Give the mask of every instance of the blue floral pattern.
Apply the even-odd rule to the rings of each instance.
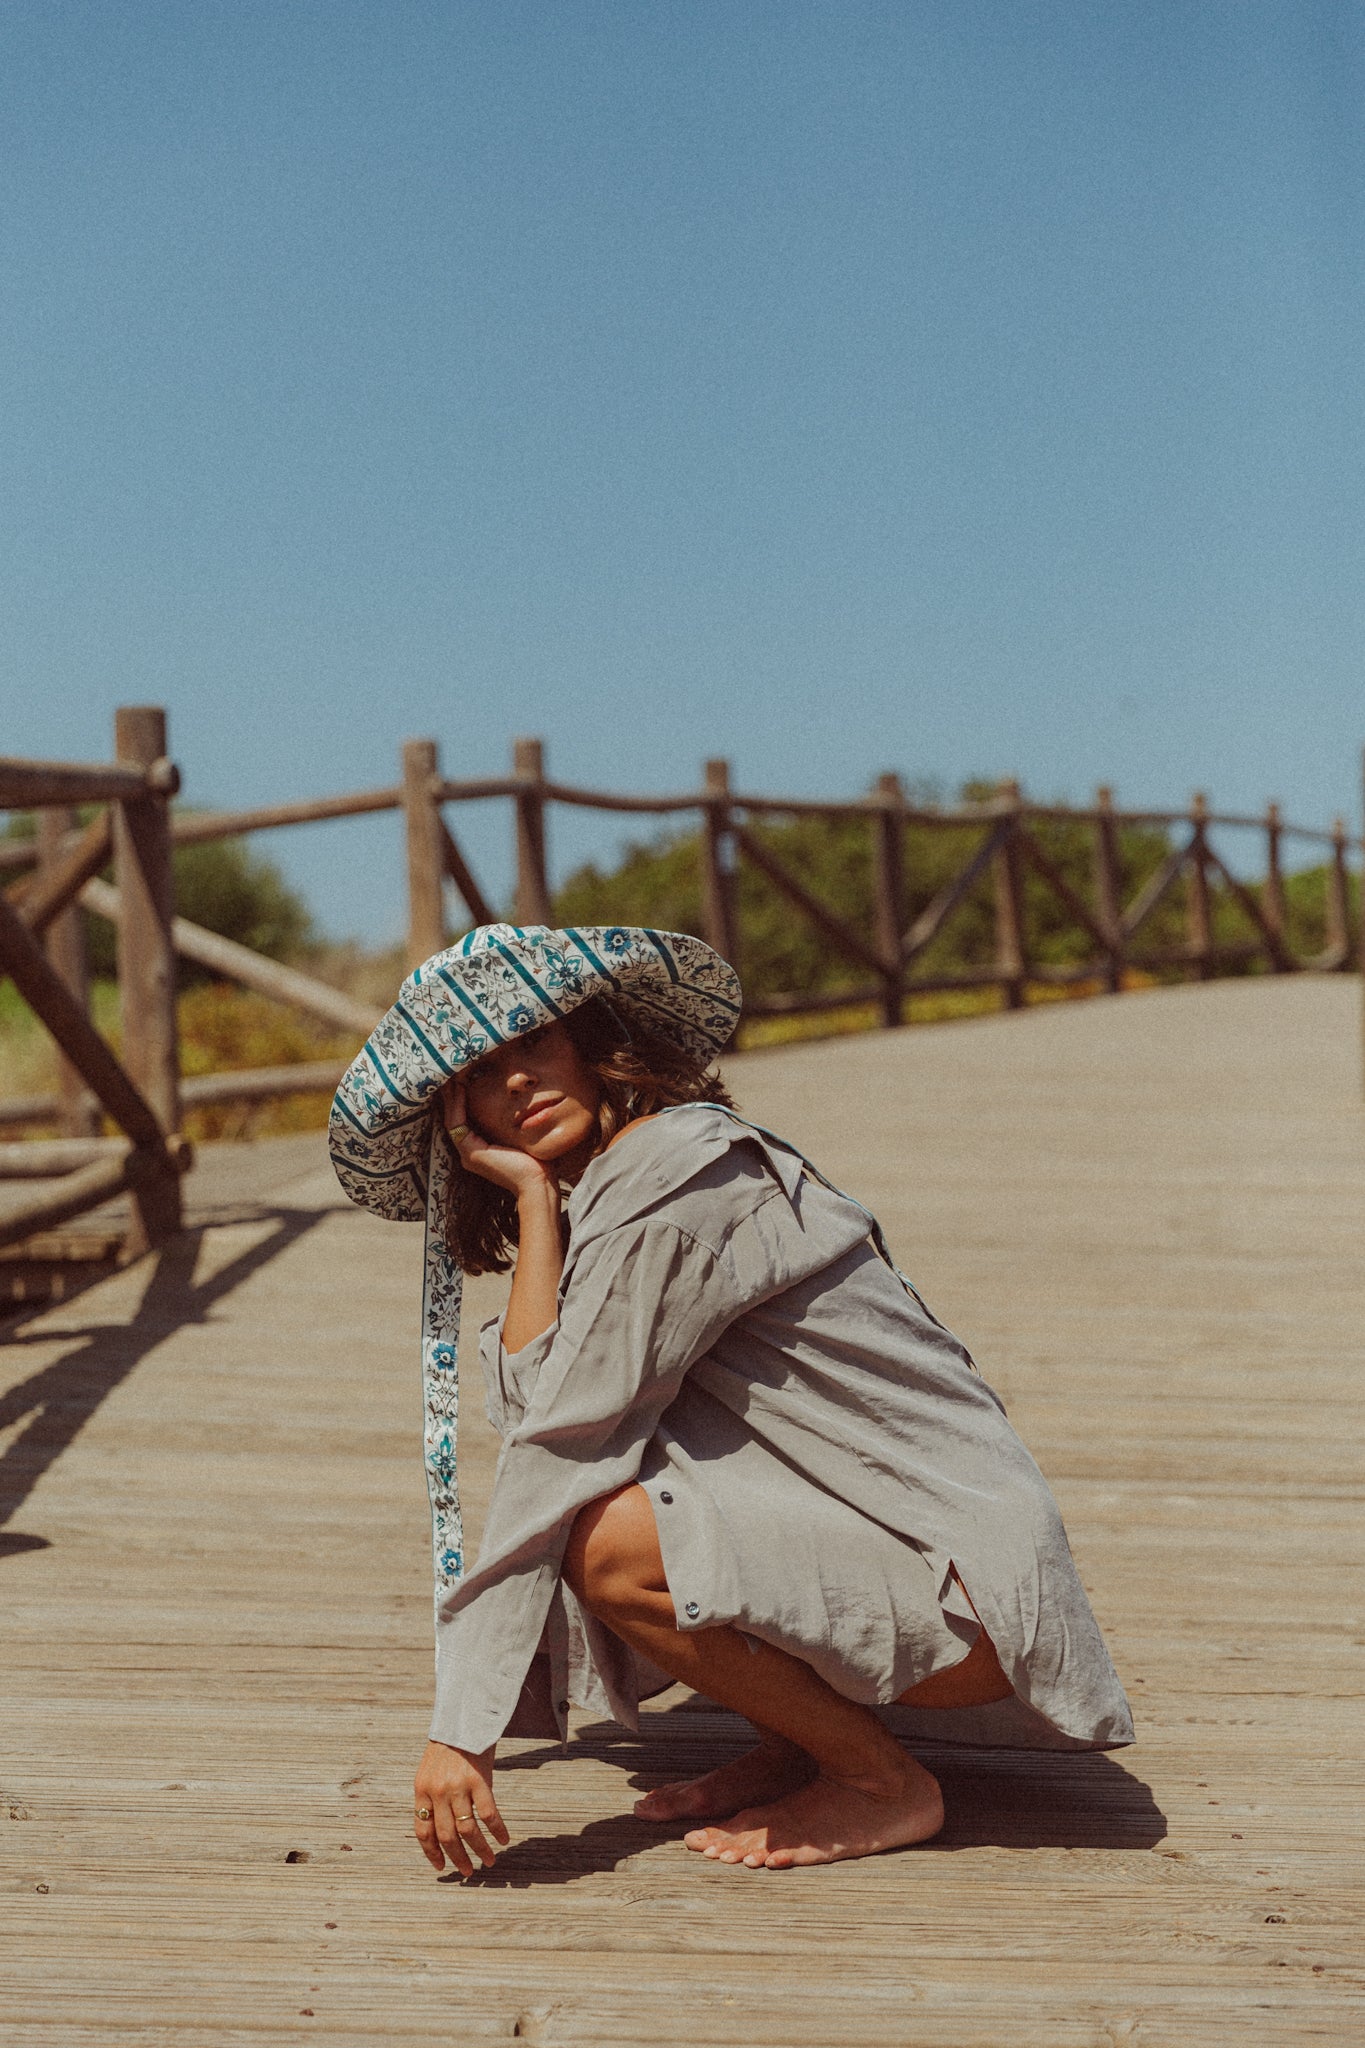
[[[453,1174],[461,1170],[430,1100],[443,1082],[494,1047],[530,1032],[601,993],[627,1016],[638,1015],[707,1060],[724,1048],[739,1021],[742,994],[735,970],[700,939],[641,928],[570,928],[497,924],[478,928],[415,970],[342,1079],[331,1112],[328,1143],[339,1182],[351,1200],[390,1220],[425,1222],[422,1334],[423,1452],[431,1514],[436,1601],[460,1580],[463,1570],[463,1538],[457,1484],[458,1356],[462,1275],[447,1245],[445,1227]]]

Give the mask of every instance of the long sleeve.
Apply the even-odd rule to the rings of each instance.
[[[760,1187],[750,1186],[737,1219],[720,1206],[714,1243],[704,1243],[664,1211],[639,1216],[590,1240],[566,1270],[559,1315],[522,1414],[506,1431],[477,1569],[443,1601],[438,1614],[436,1704],[430,1730],[434,1739],[474,1751],[486,1749],[506,1728],[546,1622],[573,1518],[585,1504],[636,1479],[646,1445],[688,1371],[755,1298],[754,1249],[769,1240],[761,1225],[765,1204],[786,1199],[769,1179]]]

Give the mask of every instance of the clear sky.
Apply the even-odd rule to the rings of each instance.
[[[1036,794],[1080,798],[1105,779],[1131,802],[1182,803],[1196,785],[1230,808],[1278,797],[1305,823],[1358,812],[1361,740],[1365,14],[1350,0],[838,0],[838,4],[543,0],[33,0],[0,11],[0,366],[3,497],[0,682],[5,752],[98,759],[116,702],[165,702],[190,800],[234,806],[393,781],[402,737],[434,735],[450,773],[498,773],[514,732],[541,733],[560,777],[635,790],[694,786],[703,756],[724,753],[749,789],[851,794],[887,766],[943,784],[1013,772]],[[262,839],[333,931],[382,940],[402,926],[401,843],[394,819]],[[555,814],[556,866],[617,844],[613,821]],[[482,806],[468,839],[494,887],[506,884],[506,821]]]

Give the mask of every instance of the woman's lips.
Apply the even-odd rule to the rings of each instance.
[[[562,1098],[557,1099],[529,1110],[519,1119],[518,1127],[521,1132],[532,1131],[543,1127],[560,1105]]]

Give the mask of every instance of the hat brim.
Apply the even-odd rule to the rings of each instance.
[[[635,1017],[672,1038],[698,1059],[708,1060],[724,1049],[739,1022],[742,997],[737,974],[712,948],[690,935],[627,927],[527,928],[502,925],[478,928],[416,969],[345,1075],[334,1098],[328,1141],[337,1178],[351,1200],[391,1220],[421,1220],[426,1210],[430,1123],[436,1090],[484,1054],[562,1017],[594,997],[607,996],[629,1021]]]

